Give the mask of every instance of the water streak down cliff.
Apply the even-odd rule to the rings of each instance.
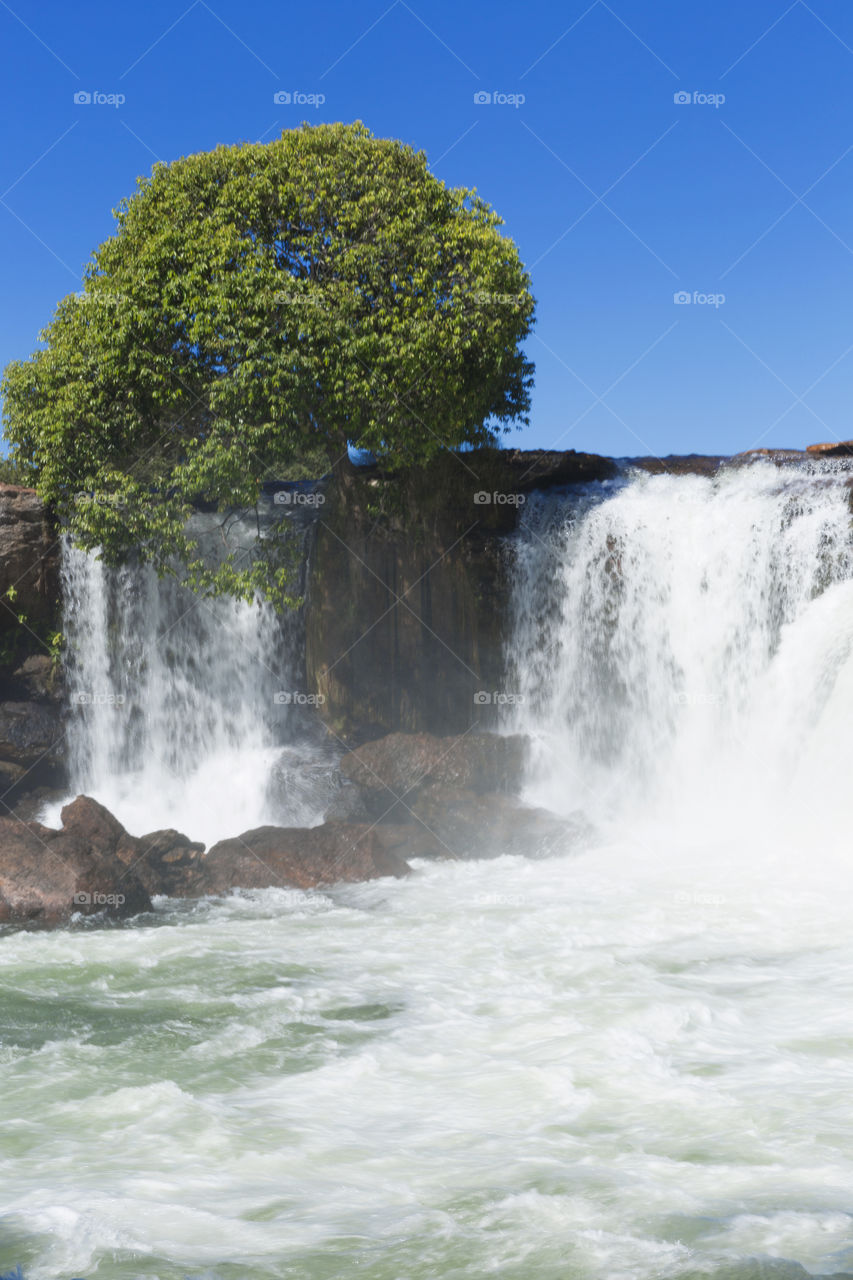
[[[537,740],[529,797],[559,811],[583,808],[598,821],[654,816],[696,838],[729,837],[750,827],[758,839],[848,839],[848,778],[853,738],[853,560],[849,476],[843,472],[778,468],[761,462],[707,478],[640,475],[610,494],[590,491],[578,500],[542,495],[527,507],[517,549],[508,686],[520,695],[506,722]]]

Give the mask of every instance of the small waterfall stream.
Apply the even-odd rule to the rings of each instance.
[[[207,843],[268,823],[301,826],[320,822],[330,794],[332,754],[321,747],[306,710],[303,688],[303,628],[300,610],[279,617],[268,603],[204,598],[143,566],[108,568],[94,555],[82,552],[66,540],[63,547],[64,630],[71,713],[67,739],[71,791],[93,795],[115,813],[129,830],[137,834],[171,826]],[[215,536],[216,517],[197,516],[202,535]]]

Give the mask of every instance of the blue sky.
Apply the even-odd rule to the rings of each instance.
[[[154,163],[226,142],[272,137],[303,120],[364,120],[375,133],[399,137],[427,152],[435,173],[448,183],[473,186],[501,213],[533,277],[539,319],[528,350],[537,368],[531,427],[506,439],[526,447],[578,448],[618,455],[719,452],[853,437],[853,111],[853,8],[848,0],[713,0],[591,0],[522,4],[491,0],[330,0],[320,5],[228,0],[150,0],[142,6],[0,0],[4,143],[0,165],[0,225],[4,259],[0,363],[30,353],[59,296],[76,289],[89,252],[112,231],[112,209]],[[275,94],[325,96],[322,104],[275,102]],[[98,93],[124,102],[75,102],[75,95]]]

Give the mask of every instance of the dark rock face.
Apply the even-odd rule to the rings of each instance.
[[[25,793],[41,788],[54,786],[61,780],[63,773],[64,730],[59,709],[53,701],[10,701],[0,703],[0,813],[8,813]]]
[[[613,459],[595,454],[581,453],[572,450],[564,451],[542,450],[512,450],[501,453],[501,461],[514,487],[518,492],[527,493],[535,489],[541,490],[555,487],[613,479],[619,474],[619,466]]]
[[[48,654],[33,654],[25,659],[14,672],[13,679],[23,695],[27,698],[49,703],[61,704],[64,692],[57,666]]]
[[[314,828],[296,829],[264,827],[216,844],[202,861],[199,883],[201,893],[222,894],[235,887],[250,888],[289,886],[305,889],[342,882],[364,881],[386,876],[404,877],[410,870],[403,858],[382,843],[369,825],[328,822]]]
[[[325,698],[319,712],[336,735],[349,742],[362,741],[394,729],[465,730],[478,714],[473,695],[481,688],[499,688],[503,663],[505,568],[501,535],[513,526],[517,507],[474,502],[477,492],[496,491],[495,482],[449,454],[432,477],[413,477],[408,484],[374,475],[339,476],[317,525],[306,599],[306,669],[308,688]]]
[[[502,691],[509,579],[505,540],[522,518],[526,496],[534,489],[612,478],[619,470],[613,460],[574,452],[476,450],[466,453],[446,452],[416,475],[390,477],[377,468],[339,471],[316,527],[306,602],[306,671],[309,689],[326,699],[320,710],[329,727],[351,745],[394,730],[459,733],[477,724],[494,727],[494,707],[475,702],[478,691]]]
[[[58,706],[62,691],[45,637],[59,626],[60,602],[59,543],[51,520],[35,490],[0,483],[0,723],[0,813],[8,813],[28,791],[58,783],[62,776],[63,735]]]
[[[24,615],[26,626],[35,631],[55,625],[59,595],[59,549],[55,531],[44,506],[34,490],[2,484],[0,488],[0,635],[7,637],[22,630],[17,616]]]
[[[725,456],[694,455],[669,455],[663,458],[647,456],[627,459],[629,467],[645,471],[651,474],[667,474],[679,476],[689,474],[712,476],[728,461]]]

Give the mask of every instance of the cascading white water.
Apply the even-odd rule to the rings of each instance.
[[[300,707],[301,619],[297,613],[279,618],[267,603],[203,598],[139,565],[112,570],[66,541],[63,547],[64,631],[71,712],[67,732],[69,772],[72,794],[89,793],[108,807],[135,834],[170,826],[206,843],[267,823],[310,825],[320,821],[329,794],[331,760],[307,741]]]
[[[599,822],[664,818],[670,829],[696,829],[698,813],[707,838],[744,837],[745,826],[790,837],[815,834],[814,788],[821,788],[823,826],[846,839],[831,792],[842,795],[853,739],[853,567],[849,475],[825,468],[817,474],[758,464],[709,477],[636,476],[630,483],[586,488],[580,496],[540,495],[527,506],[517,552],[511,686],[522,698],[514,705],[513,726],[533,735],[536,745],[529,798],[561,812],[583,809]]]

